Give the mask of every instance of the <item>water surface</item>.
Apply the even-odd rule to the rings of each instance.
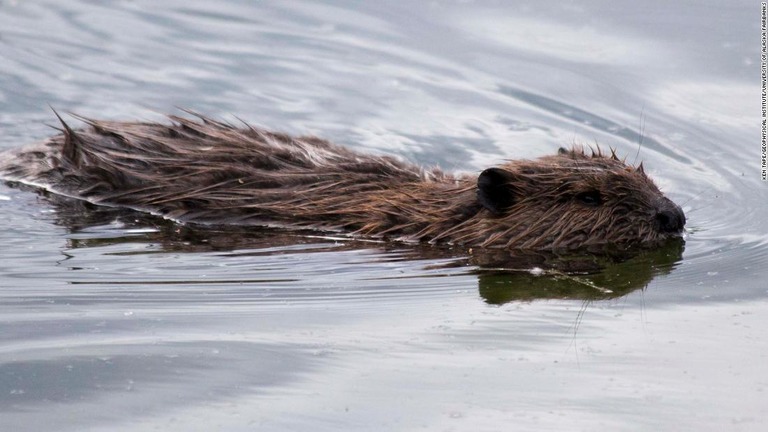
[[[766,344],[768,232],[763,222],[768,194],[759,179],[759,6],[750,2],[679,4],[577,2],[547,5],[488,1],[382,2],[26,1],[0,1],[0,149],[12,148],[54,134],[51,108],[107,119],[161,120],[180,106],[233,122],[238,119],[292,133],[312,133],[363,151],[386,153],[456,171],[475,172],[503,159],[540,156],[576,142],[599,143],[643,164],[665,193],[684,208],[689,221],[685,247],[620,263],[599,274],[566,277],[484,269],[461,254],[306,233],[201,231],[109,211],[70,212],[30,191],[0,185],[0,415],[7,430],[597,430],[766,430],[768,367]]]

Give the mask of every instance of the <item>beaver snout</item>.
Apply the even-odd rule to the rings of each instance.
[[[682,232],[686,219],[682,209],[677,204],[666,198],[662,198],[657,206],[656,218],[659,229],[662,233],[678,233]]]

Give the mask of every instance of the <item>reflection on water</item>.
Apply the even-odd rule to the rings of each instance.
[[[89,203],[40,192],[55,209],[55,222],[68,229],[66,255],[77,255],[77,249],[96,249],[103,255],[122,257],[176,253],[216,253],[221,256],[242,259],[253,258],[261,261],[250,266],[240,275],[233,266],[227,266],[226,272],[195,281],[172,275],[153,280],[143,275],[135,283],[163,283],[163,278],[176,285],[248,284],[250,292],[258,292],[258,285],[296,284],[304,291],[304,284],[323,275],[307,268],[308,260],[326,261],[335,267],[334,274],[344,273],[342,255],[354,256],[373,266],[383,263],[409,262],[415,271],[421,262],[423,268],[414,274],[393,275],[388,267],[382,274],[367,267],[363,275],[367,281],[402,281],[406,278],[439,277],[461,273],[477,275],[479,293],[489,304],[502,304],[514,300],[559,299],[598,300],[616,298],[646,287],[654,277],[669,273],[682,258],[684,243],[681,239],[675,239],[654,250],[629,250],[603,251],[599,254],[585,252],[565,254],[538,252],[472,249],[446,246],[402,244],[355,238],[342,235],[331,236],[318,232],[249,227],[181,225],[158,217],[128,210],[95,206]],[[133,277],[112,281],[87,281],[74,274],[68,281],[72,284],[132,284]],[[301,272],[276,263],[288,257],[301,261]],[[306,297],[285,286],[279,298],[296,300]],[[375,296],[379,294],[374,290],[391,287],[374,285],[368,295]],[[80,267],[68,267],[72,270],[84,270]],[[121,244],[129,247],[122,251]]]
[[[683,241],[673,241],[656,250],[650,251],[639,251],[629,256],[621,257],[619,261],[600,256],[586,256],[564,257],[554,263],[552,269],[544,271],[545,277],[537,273],[525,272],[479,272],[479,293],[490,304],[501,304],[513,301],[531,301],[539,299],[563,299],[602,300],[619,298],[639,289],[644,289],[657,276],[669,274],[682,259]]]

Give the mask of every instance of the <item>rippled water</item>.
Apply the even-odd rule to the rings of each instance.
[[[598,142],[643,163],[667,195],[682,205],[689,219],[685,250],[664,250],[608,266],[596,274],[545,274],[489,269],[463,254],[304,233],[196,230],[134,215],[93,210],[74,212],[28,190],[0,186],[0,413],[3,430],[596,430],[764,430],[768,423],[767,298],[768,230],[764,222],[768,192],[759,179],[759,6],[751,3],[611,3],[459,2],[34,1],[2,0],[0,12],[0,150],[48,137],[55,122],[49,106],[98,118],[156,120],[180,106],[232,121],[242,120],[294,133],[312,133],[361,150],[388,153],[454,170],[475,171],[506,158],[537,157],[574,142]]]

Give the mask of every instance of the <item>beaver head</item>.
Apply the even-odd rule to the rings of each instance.
[[[477,181],[477,201],[487,212],[484,245],[531,249],[572,249],[591,246],[610,245],[654,244],[671,237],[680,237],[686,220],[680,207],[664,196],[644,171],[642,164],[636,167],[627,164],[616,156],[615,152],[605,156],[599,149],[588,155],[582,147],[569,150],[561,148],[557,155],[547,156],[534,160],[511,161],[499,167],[487,169],[480,174]]]

